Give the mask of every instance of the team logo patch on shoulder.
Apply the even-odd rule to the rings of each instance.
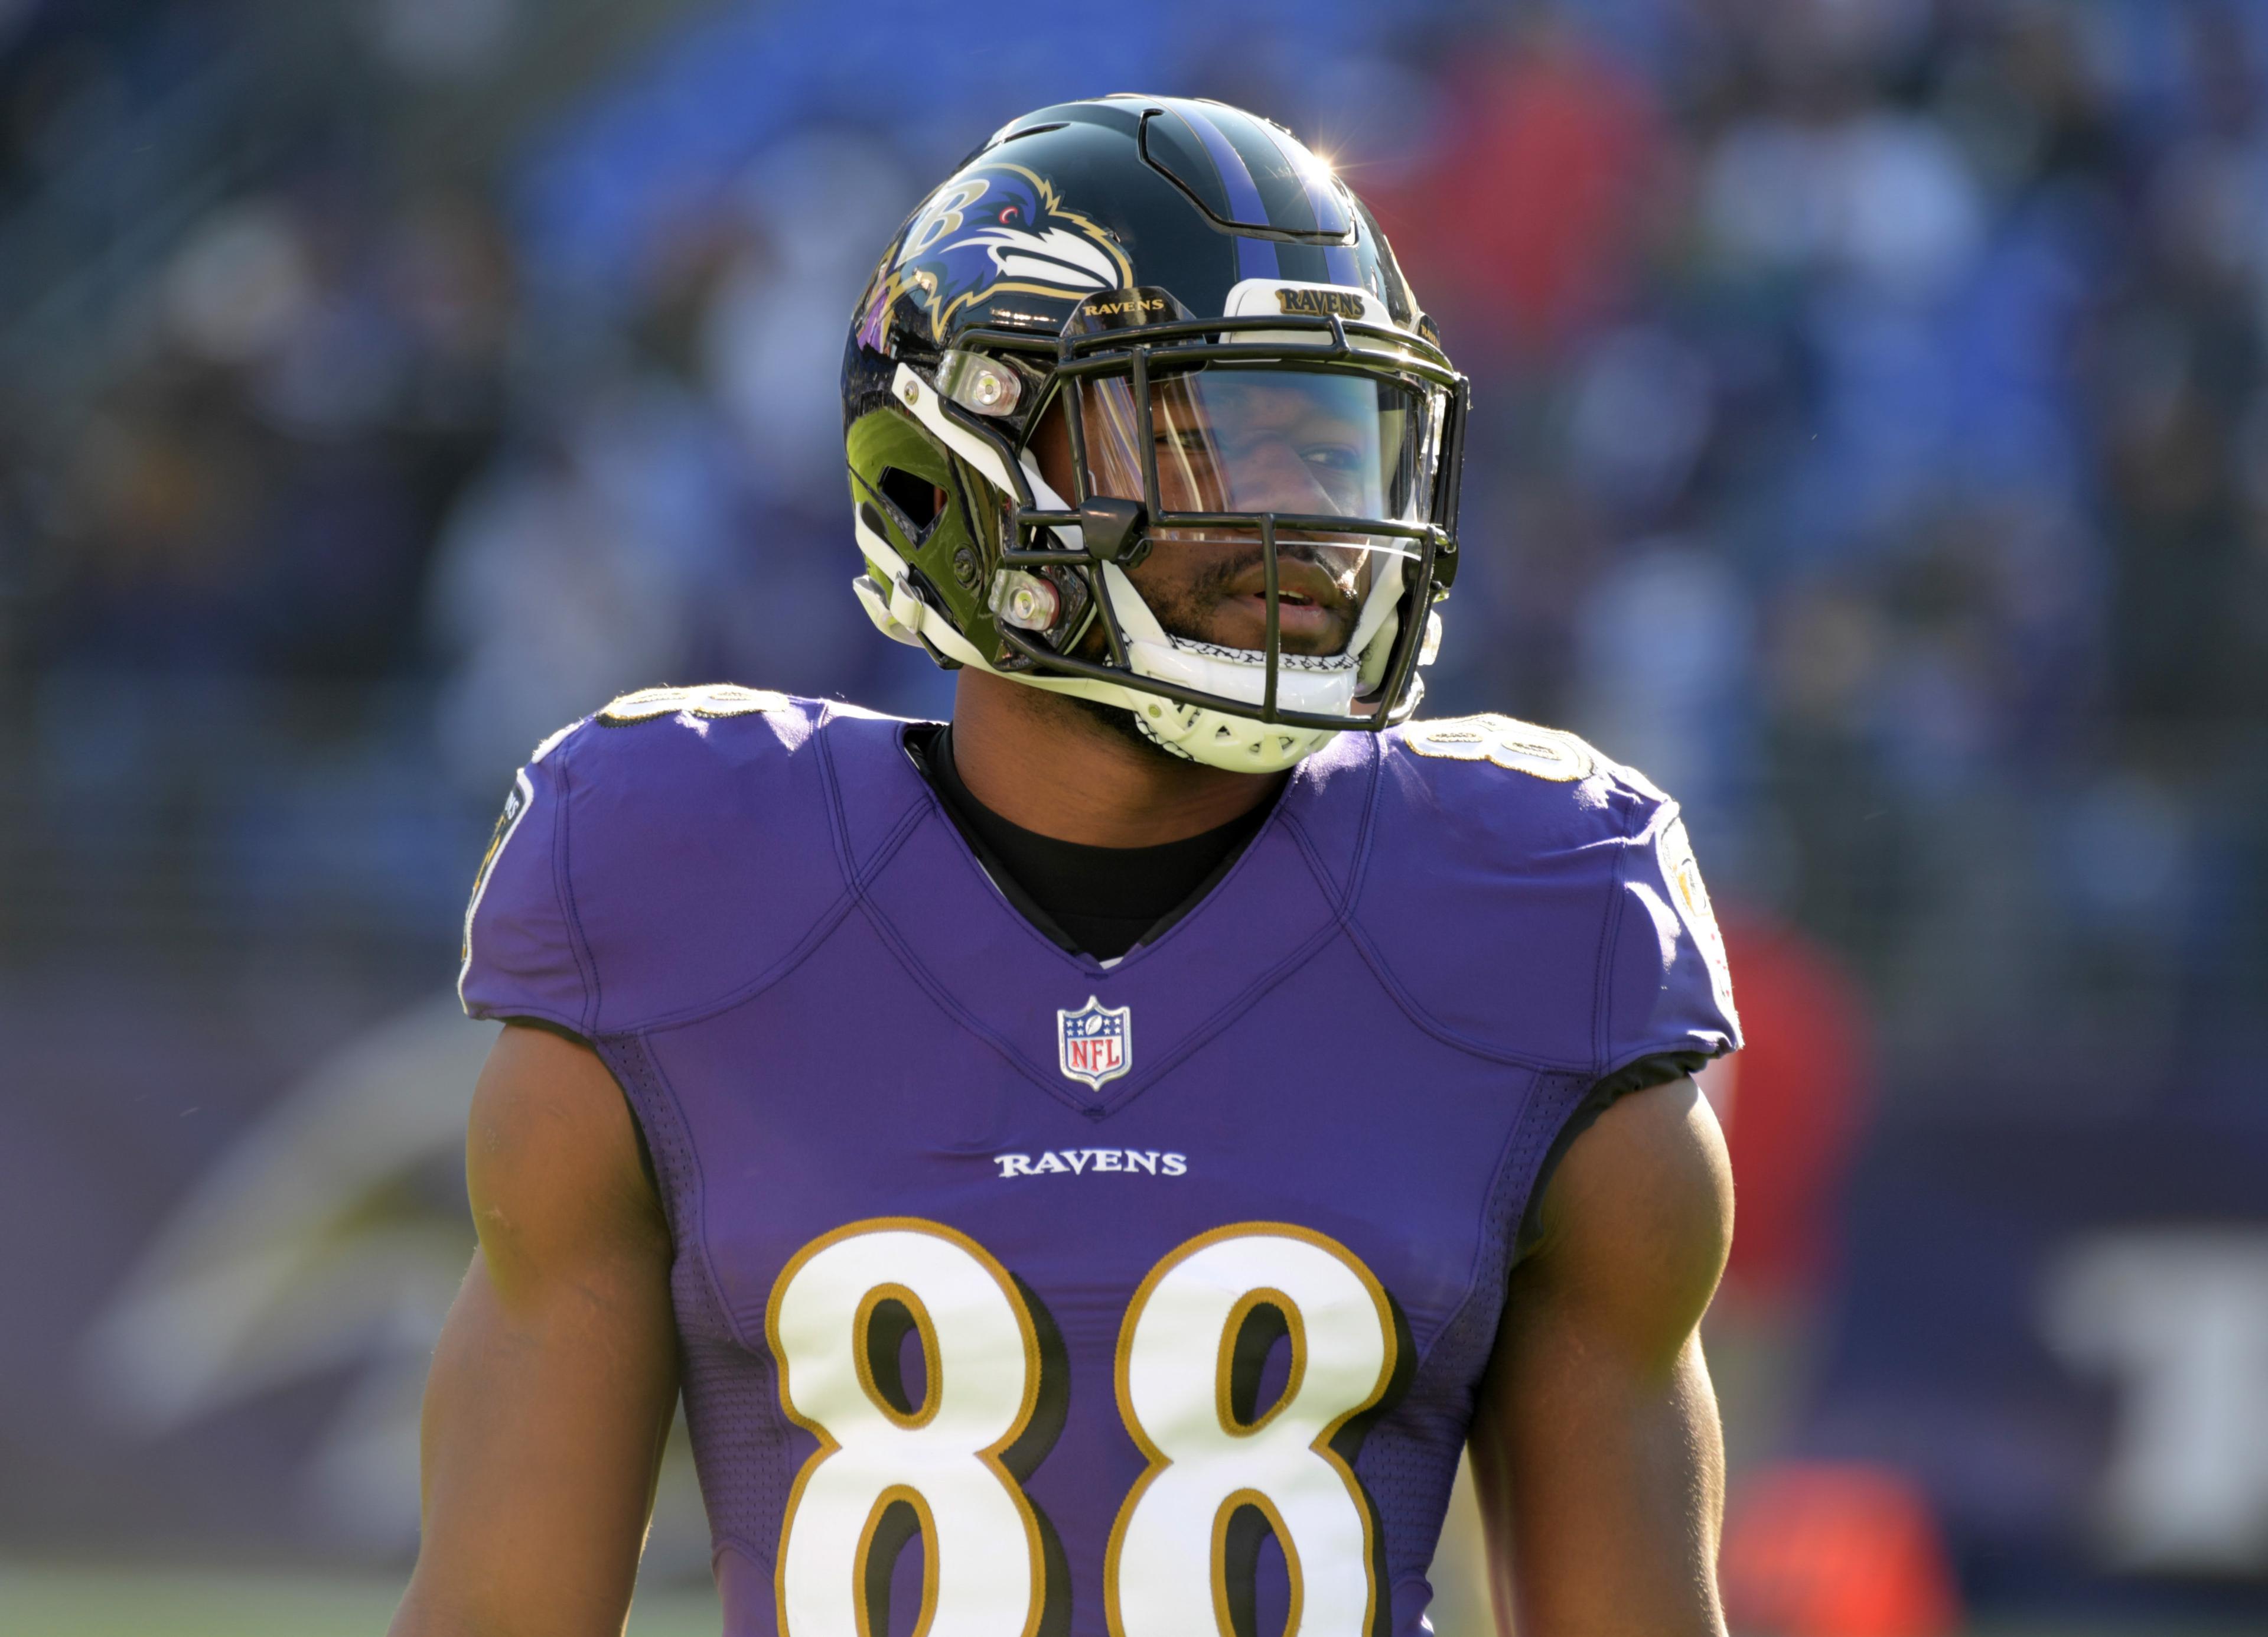
[[[1486,761],[1504,768],[1555,782],[1572,782],[1589,777],[1595,768],[1595,757],[1587,744],[1572,734],[1491,713],[1411,725],[1403,740],[1410,751],[1429,757],[1463,761]]]
[[[1060,1070],[1066,1077],[1083,1081],[1097,1090],[1106,1082],[1127,1073],[1130,1064],[1130,1007],[1106,1008],[1093,995],[1082,1009],[1057,1011]]]

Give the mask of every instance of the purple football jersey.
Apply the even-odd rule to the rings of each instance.
[[[925,1621],[932,1637],[1161,1637],[1295,1628],[1311,1637],[1414,1634],[1431,1594],[1425,1577],[1501,1310],[1517,1224],[1555,1134],[1594,1081],[1651,1054],[1728,1051],[1739,1042],[1721,945],[1674,802],[1573,737],[1490,716],[1344,738],[1299,766],[1265,826],[1203,902],[1161,936],[1107,967],[1050,943],[992,885],[907,754],[901,721],[744,689],[634,694],[547,742],[520,777],[468,911],[463,1000],[475,1017],[544,1019],[590,1040],[620,1080],[650,1146],[672,1229],[686,1401],[729,1633],[876,1637]]]

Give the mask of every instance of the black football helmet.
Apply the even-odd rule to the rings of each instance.
[[[1124,95],[1041,108],[1005,126],[926,198],[888,246],[854,313],[842,379],[855,531],[867,570],[853,585],[877,626],[950,667],[968,665],[1127,709],[1147,737],[1173,753],[1213,765],[1258,772],[1285,768],[1344,730],[1380,731],[1412,712],[1440,630],[1432,608],[1454,579],[1458,476],[1468,394],[1370,215],[1328,166],[1278,126],[1214,101]],[[1226,647],[1166,628],[1128,578],[1153,548],[1180,540],[1251,547],[1265,615],[1259,648]],[[1313,653],[1286,649],[1284,612],[1308,600],[1284,585],[1292,560],[1319,565],[1342,588],[1343,650]],[[1038,458],[1043,435],[1067,447],[1071,492],[1057,492]]]

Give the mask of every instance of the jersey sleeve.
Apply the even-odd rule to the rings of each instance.
[[[1683,820],[1675,803],[1666,800],[1646,806],[1621,859],[1606,992],[1600,1023],[1600,1073],[1603,1078],[1648,1058],[1668,1055],[1712,1058],[1739,1048],[1742,1039],[1724,943]]]
[[[560,857],[564,797],[553,753],[564,734],[549,741],[517,775],[475,879],[465,920],[459,993],[467,1015],[479,1019],[534,1018],[585,1035],[591,1031],[588,962],[574,924]]]

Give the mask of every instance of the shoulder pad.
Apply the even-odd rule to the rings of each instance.
[[[1650,1051],[1724,1051],[1737,1040],[1720,944],[1675,804],[1643,775],[1607,757],[1576,735],[1493,714],[1414,724],[1386,735],[1377,810],[1356,909],[1360,927],[1413,1007],[1463,1044],[1553,1070],[1601,1075]]]
[[[482,1016],[544,1015],[592,1036],[639,1029],[713,1008],[762,981],[846,896],[828,781],[814,741],[826,728],[826,707],[767,690],[723,687],[646,689],[622,697],[544,742],[523,775],[527,791],[511,845],[497,850],[469,922],[464,992],[468,1010]]]

